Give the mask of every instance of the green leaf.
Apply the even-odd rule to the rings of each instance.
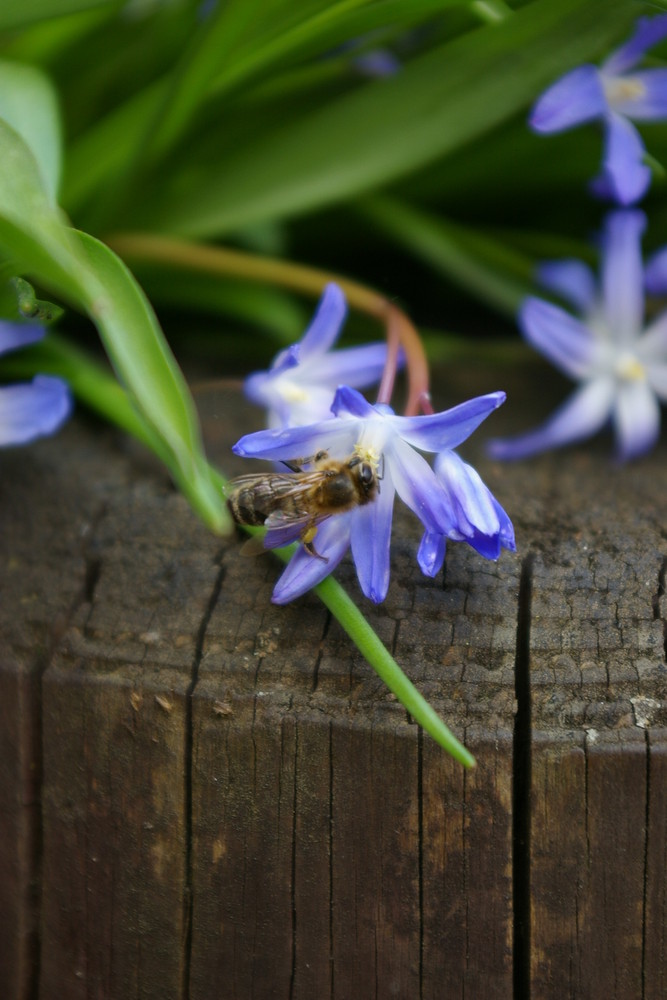
[[[0,60],[0,115],[22,138],[31,151],[37,163],[44,187],[52,204],[56,203],[61,170],[61,138],[60,115],[56,93],[49,79],[39,70],[34,67]]]
[[[283,217],[355,195],[401,176],[442,157],[494,127],[525,107],[541,89],[565,70],[601,53],[629,24],[636,10],[631,0],[536,0],[499,24],[480,27],[412,61],[392,78],[374,81],[318,109],[260,135],[255,132],[221,163],[209,164],[191,172],[166,178],[140,216],[142,224],[197,237],[215,235],[261,219]]]
[[[444,218],[414,208],[402,202],[384,197],[374,197],[358,203],[359,210],[383,230],[431,266],[493,308],[513,317],[521,301],[531,290],[532,261],[528,258],[477,230],[455,224]]]
[[[121,381],[130,392],[150,424],[166,441],[177,461],[179,484],[187,484],[188,492],[199,491],[215,506],[218,497],[211,494],[207,469],[203,460],[197,417],[186,383],[170,352],[149,302],[125,265],[108,247],[87,234],[75,233],[85,265],[86,308],[97,326],[110,359]]]
[[[41,20],[50,19],[78,12],[106,6],[111,7],[120,7],[119,0],[3,0],[0,10],[0,30],[19,28]]]
[[[28,273],[90,316],[97,327],[120,380],[155,435],[161,439],[172,475],[208,525],[221,531],[227,520],[222,496],[215,487],[203,454],[197,418],[187,386],[170,352],[149,303],[127,268],[111,250],[90,236],[70,230],[62,214],[49,201],[34,157],[16,132],[0,120],[0,246],[17,264],[17,269]]]

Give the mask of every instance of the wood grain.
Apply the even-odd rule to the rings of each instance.
[[[56,439],[5,454],[0,504],[3,525],[0,684],[0,922],[0,984],[9,1000],[64,997],[255,998],[554,998],[591,996],[659,1000],[666,987],[667,700],[664,500],[667,484],[665,445],[629,473],[609,466],[608,442],[508,467],[489,463],[477,449],[467,454],[516,522],[518,551],[490,564],[464,545],[450,543],[445,578],[426,580],[416,569],[419,528],[409,515],[397,516],[389,597],[378,609],[362,598],[348,562],[336,572],[415,683],[477,756],[478,768],[466,773],[419,731],[312,594],[282,609],[269,602],[279,568],[271,558],[245,559],[235,536],[221,540],[206,533],[154,463],[116,436],[78,417]],[[235,401],[222,401],[207,418],[211,440],[227,444],[249,425]],[[482,372],[472,372],[460,394],[496,388]],[[507,412],[493,432],[527,423],[525,413]]]

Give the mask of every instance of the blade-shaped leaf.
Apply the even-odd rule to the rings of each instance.
[[[221,530],[226,520],[222,495],[215,489],[202,449],[197,418],[186,384],[174,360],[147,299],[123,263],[111,250],[90,236],[70,230],[62,214],[49,201],[36,161],[18,134],[0,120],[0,247],[21,269],[88,314],[97,327],[119,377],[143,417],[164,444],[172,474],[208,525]]]
[[[531,261],[516,251],[478,231],[455,225],[448,221],[393,199],[378,196],[360,202],[358,208],[383,230],[436,269],[489,305],[510,316],[514,316],[522,299],[531,291]]]
[[[45,189],[52,203],[56,203],[61,167],[61,139],[60,116],[56,93],[49,79],[38,68],[2,60],[0,64],[0,115],[23,139],[32,152],[38,166]]]
[[[3,0],[0,10],[0,30],[14,29],[40,21],[96,8],[120,6],[120,0]]]
[[[141,224],[201,237],[215,235],[260,219],[286,216],[355,195],[401,176],[441,157],[502,122],[527,104],[561,72],[600,53],[627,28],[636,12],[632,0],[535,0],[502,23],[478,28],[410,62],[394,77],[373,82],[297,119],[263,134],[254,134],[223,162],[193,171],[191,184],[183,174],[165,180],[141,217]]]

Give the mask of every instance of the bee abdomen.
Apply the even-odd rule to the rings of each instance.
[[[241,489],[227,499],[227,505],[233,518],[236,523],[244,525],[257,526],[264,524],[267,516],[266,512],[257,510],[254,503],[253,492],[251,489]]]

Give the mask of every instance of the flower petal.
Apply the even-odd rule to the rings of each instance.
[[[0,389],[0,446],[19,445],[28,443],[40,437],[52,434],[59,428],[71,413],[72,403],[71,395],[67,384],[59,378],[38,375],[29,383],[6,386]]]
[[[640,135],[628,119],[610,112],[605,119],[605,148],[602,173],[591,182],[591,189],[596,196],[613,200],[622,205],[631,205],[642,197],[650,185],[651,169],[643,163],[645,149]]]
[[[427,530],[448,534],[455,526],[453,518],[444,489],[428,462],[405,441],[398,438],[392,442],[390,453],[385,456],[387,460],[385,464],[390,466],[393,483],[401,499],[421,521]]]
[[[365,419],[377,418],[378,412],[357,390],[345,385],[340,385],[337,390],[335,396],[331,409],[335,416],[344,415],[349,415]]]
[[[243,436],[232,448],[233,453],[241,456],[280,461],[288,461],[315,455],[318,451],[325,450],[339,457],[346,456],[352,452],[357,436],[358,422],[344,419],[338,420],[333,418],[309,425],[260,431]]]
[[[353,511],[351,518],[351,548],[361,589],[366,596],[375,603],[379,603],[385,599],[389,585],[390,573],[390,547],[394,496],[395,490],[389,473],[386,469],[381,491],[375,501]]]
[[[296,343],[289,346],[278,353],[273,360],[269,372],[270,376],[274,378],[293,368],[297,367],[300,363],[301,357],[300,348],[300,344]]]
[[[559,306],[537,298],[529,297],[521,305],[518,316],[518,323],[526,339],[560,369],[574,378],[580,379],[590,374],[599,353],[599,342],[584,322],[572,316]]]
[[[308,376],[315,381],[327,384],[333,387],[343,384],[350,386],[367,386],[379,381],[383,371],[387,355],[387,347],[385,343],[377,343],[333,352],[308,366]]]
[[[658,439],[660,430],[660,408],[654,394],[646,382],[639,380],[622,382],[617,393],[614,409],[614,421],[617,437],[617,457],[622,461],[638,457],[651,449]]]
[[[487,558],[498,558],[501,547],[515,549],[513,526],[508,516],[474,468],[462,460],[455,452],[442,452],[436,457],[435,470],[455,513],[455,527],[474,548]]]
[[[318,530],[316,548],[321,558],[311,555],[301,545],[292,558],[275,586],[272,597],[272,602],[278,604],[286,604],[298,597],[319,583],[334,570],[340,562],[348,548],[350,540],[350,514],[340,514],[322,523]]]
[[[28,346],[40,340],[46,334],[44,329],[40,324],[14,322],[0,319],[0,354],[8,352],[19,348]]]
[[[430,415],[407,417],[392,417],[388,418],[399,435],[407,442],[415,447],[425,451],[436,452],[454,448],[467,439],[470,435],[488,415],[505,401],[506,393],[499,391],[474,398],[442,412]]]
[[[667,36],[667,13],[653,17],[640,17],[637,21],[634,33],[629,40],[613,52],[602,65],[603,72],[613,75],[619,74],[634,66],[643,56],[647,50]]]
[[[532,110],[529,120],[530,127],[535,131],[541,133],[556,133],[599,117],[607,111],[607,104],[599,71],[593,64],[578,67],[559,79],[539,97]]]
[[[667,402],[667,363],[653,364],[647,372],[647,381],[649,385],[657,395],[663,402]]]
[[[662,295],[667,293],[667,247],[664,247],[649,257],[645,270],[644,277],[646,290],[649,294],[656,295]]]
[[[446,552],[446,539],[444,534],[428,531],[423,534],[419,548],[417,557],[419,566],[423,574],[427,576],[433,577],[439,572],[443,565]]]
[[[606,217],[603,235],[602,264],[601,282],[604,314],[608,328],[612,333],[615,346],[621,348],[632,346],[638,338],[642,324],[644,307],[643,284],[643,266],[641,252],[641,238],[646,222],[643,212],[637,210],[614,211]]]
[[[333,346],[339,335],[347,313],[347,306],[344,294],[338,285],[334,283],[329,283],[324,290],[311,323],[300,342],[300,361],[304,362],[313,356],[323,354]]]
[[[615,394],[615,383],[612,377],[594,379],[582,385],[555,413],[547,422],[537,429],[510,439],[497,439],[489,443],[488,450],[494,458],[505,460],[517,459],[562,446],[590,436],[600,429],[611,415]]]
[[[637,343],[637,353],[640,361],[648,367],[654,361],[667,361],[667,312],[663,312],[647,327]]]
[[[571,304],[582,314],[591,313],[596,303],[596,289],[595,278],[591,269],[584,263],[578,260],[568,260],[544,262],[538,266],[536,276],[538,283],[547,290],[552,291]]]
[[[627,87],[619,86],[620,93],[628,92],[630,96],[624,98],[620,97],[613,101],[614,111],[635,121],[646,122],[660,121],[667,117],[667,69],[661,68],[653,68],[633,73],[625,82]]]

